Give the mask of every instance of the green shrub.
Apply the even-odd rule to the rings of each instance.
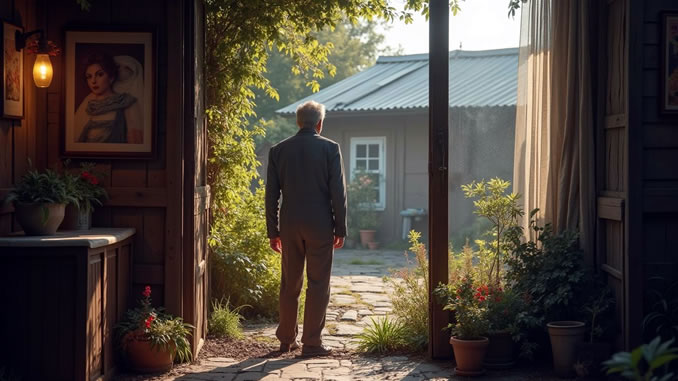
[[[610,360],[604,362],[604,366],[608,369],[607,374],[619,374],[625,379],[637,381],[664,381],[675,380],[675,375],[670,369],[671,363],[678,359],[678,347],[672,347],[674,340],[672,339],[662,343],[661,338],[658,336],[648,344],[644,344],[636,348],[631,352],[621,352],[614,354]]]
[[[242,305],[235,308],[231,308],[230,302],[221,300],[213,300],[212,305],[212,312],[208,321],[208,325],[209,333],[219,337],[223,337],[235,339],[239,339],[243,337],[242,324],[243,317],[239,311],[248,306]]]
[[[541,327],[549,321],[581,319],[584,305],[586,301],[585,288],[592,280],[588,275],[583,265],[583,253],[578,244],[578,235],[574,232],[566,231],[556,234],[549,223],[540,228],[533,219],[530,224],[537,236],[536,240],[523,242],[522,227],[515,227],[506,234],[512,241],[511,255],[507,259],[508,266],[507,279],[513,290],[526,298],[525,322],[528,326]],[[533,210],[531,217],[537,212]]]
[[[394,290],[392,298],[393,312],[397,317],[408,322],[403,329],[405,333],[405,339],[409,347],[416,349],[424,349],[428,343],[428,266],[427,251],[425,245],[420,242],[420,233],[412,230],[409,234],[410,250],[414,255],[415,266],[411,268],[404,268],[394,272],[388,282],[392,285]],[[405,254],[410,262],[409,255]]]
[[[389,319],[387,315],[386,317],[376,319],[370,318],[371,322],[368,326],[366,326],[361,334],[357,336],[359,343],[358,349],[365,352],[384,353],[396,351],[404,349],[409,345],[406,339],[407,333],[406,325],[395,319]]]

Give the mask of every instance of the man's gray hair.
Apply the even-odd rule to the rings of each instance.
[[[325,118],[325,107],[323,104],[313,101],[308,101],[299,105],[296,110],[297,122],[302,128],[312,128],[316,126],[319,122]]]

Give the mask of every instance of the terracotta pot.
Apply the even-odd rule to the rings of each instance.
[[[489,344],[483,365],[487,368],[492,369],[507,369],[513,367],[515,364],[514,356],[515,350],[515,344],[510,333],[508,332],[497,332],[489,335]]]
[[[79,208],[73,204],[66,205],[64,219],[59,229],[62,230],[87,230],[91,229],[91,220],[92,213]]]
[[[26,235],[51,235],[55,234],[64,217],[65,208],[65,204],[32,203],[32,204],[14,203],[15,215],[17,220],[23,229]]]
[[[173,348],[164,349],[159,347],[152,348],[150,340],[137,337],[127,339],[126,351],[129,367],[133,370],[140,373],[159,373],[168,371],[172,368],[174,356],[173,353]]]
[[[363,248],[367,248],[368,246],[367,247],[368,242],[372,242],[375,241],[376,230],[361,230],[359,231],[360,235],[361,244]]]
[[[572,377],[574,374],[574,364],[577,358],[577,348],[579,344],[583,342],[584,336],[586,330],[585,323],[576,321],[555,321],[547,324],[549,334],[551,343],[554,367],[556,374],[560,377]]]
[[[456,337],[450,337],[450,344],[452,345],[456,363],[455,374],[462,376],[476,376],[484,374],[483,363],[489,342],[488,337],[482,337],[472,340],[463,340]]]
[[[367,247],[368,245],[369,250],[377,250],[379,247],[380,242],[369,241],[371,242],[367,242]]]

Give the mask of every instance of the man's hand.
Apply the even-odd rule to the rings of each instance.
[[[270,245],[271,249],[281,254],[282,252],[282,246],[280,237],[276,237],[274,238],[270,238]]]
[[[344,239],[345,237],[334,236],[333,245],[333,246],[335,249],[339,249],[343,247],[344,243]]]

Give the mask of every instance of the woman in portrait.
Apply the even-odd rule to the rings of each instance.
[[[139,82],[134,79],[140,77],[141,66],[134,58],[127,56],[121,56],[114,58],[105,54],[91,54],[86,58],[85,65],[84,77],[90,92],[83,100],[77,109],[74,120],[74,136],[77,142],[106,143],[128,143],[139,144],[143,143],[143,129],[142,108],[138,93],[134,95],[127,91],[131,88],[130,83]]]

